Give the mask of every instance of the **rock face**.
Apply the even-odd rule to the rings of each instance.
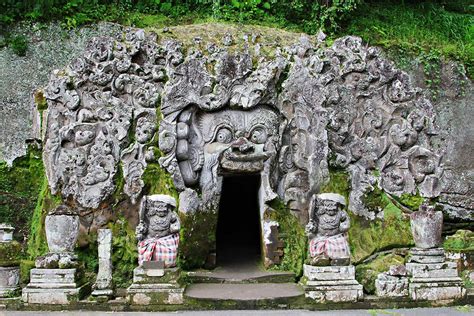
[[[442,155],[434,150],[430,140],[437,132],[432,105],[411,82],[409,76],[384,59],[376,48],[365,46],[359,37],[338,38],[330,48],[303,36],[298,44],[277,50],[272,58],[245,50],[232,52],[227,48],[209,44],[206,49],[185,49],[179,41],[167,40],[159,44],[156,34],[146,34],[143,30],[127,29],[122,36],[93,38],[82,54],[63,70],[54,72],[45,91],[48,108],[44,113],[44,161],[51,191],[73,199],[83,208],[97,208],[117,189],[114,180],[121,164],[125,181],[123,191],[133,203],[143,194],[144,182],[142,178],[148,163],[157,161],[171,175],[185,205],[193,206],[193,212],[217,211],[221,195],[223,178],[228,175],[259,174],[262,180],[259,192],[261,231],[266,227],[270,201],[280,198],[303,225],[308,222],[311,198],[329,180],[329,167],[345,168],[350,174],[352,190],[349,197],[349,210],[370,220],[384,215],[376,210],[367,210],[362,199],[365,194],[377,187],[394,196],[419,193],[426,198],[438,197],[443,189]],[[254,57],[261,57],[255,67],[252,61]],[[226,38],[225,45],[232,45],[232,41]],[[264,254],[270,262],[270,254]]]

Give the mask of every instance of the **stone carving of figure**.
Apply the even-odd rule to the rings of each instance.
[[[176,207],[176,201],[173,197],[166,195],[150,195],[142,198],[140,209],[140,222],[136,229],[136,233],[138,241],[139,265],[146,261],[160,261],[164,263],[164,267],[168,268],[176,266],[176,262],[178,251],[180,223],[179,218],[174,211]]]
[[[330,265],[348,265],[350,262],[350,251],[347,239],[347,232],[350,225],[350,221],[348,216],[344,209],[346,203],[344,197],[338,194],[330,193],[324,193],[316,196],[315,206],[310,215],[310,220],[306,227],[306,232],[309,238],[310,264],[319,266]]]

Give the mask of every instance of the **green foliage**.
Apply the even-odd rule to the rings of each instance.
[[[278,222],[279,226],[279,236],[285,245],[283,258],[280,264],[276,265],[275,270],[291,271],[295,273],[297,277],[301,276],[303,271],[303,265],[307,252],[307,238],[303,226],[298,221],[296,217],[292,215],[288,207],[280,199],[276,199],[271,202],[272,211],[268,213],[269,218]]]
[[[472,77],[474,70],[474,18],[471,5],[471,11],[461,10],[450,11],[451,6],[444,6],[437,3],[425,1],[409,1],[401,3],[397,1],[369,1],[351,14],[351,18],[338,34],[353,34],[358,35],[371,44],[384,47],[393,55],[398,56],[403,59],[407,56],[421,56],[422,63],[425,69],[430,75],[427,80],[429,85],[437,85],[439,77],[436,73],[439,69],[438,65],[440,56],[458,60],[466,65],[468,74]],[[459,1],[458,4],[463,3],[465,8],[469,8],[468,1]]]
[[[27,239],[32,221],[33,210],[35,209],[37,197],[44,188],[45,182],[45,177],[43,164],[41,158],[41,150],[30,146],[26,156],[16,159],[11,168],[4,162],[0,162],[0,214],[1,222],[5,222],[14,225],[15,229],[15,237],[22,239]]]
[[[21,260],[20,265],[20,284],[21,286],[25,286],[29,283],[30,279],[30,270],[34,268],[35,268],[35,262],[32,260]]]
[[[24,35],[16,35],[12,36],[7,36],[5,40],[5,44],[13,50],[13,52],[19,56],[25,56],[28,48],[28,40],[26,36]]]
[[[467,230],[458,230],[454,235],[446,237],[446,239],[442,247],[448,251],[453,251],[457,252],[462,251],[474,251],[474,232]]]
[[[113,276],[114,284],[119,288],[126,288],[132,283],[133,277],[133,271],[138,262],[138,255],[137,244],[134,230],[129,225],[125,218],[121,217],[113,223],[107,224],[112,231],[113,238],[112,241],[112,252]]]
[[[330,177],[329,181],[325,185],[320,188],[320,193],[337,193],[343,195],[346,199],[347,202],[348,200],[350,189],[350,182],[349,175],[346,170],[330,167],[329,171]]]
[[[375,294],[375,281],[378,274],[383,272],[388,271],[391,265],[402,265],[405,263],[405,259],[399,255],[393,254],[386,255],[380,256],[368,263],[357,265],[356,270],[356,278],[359,283],[363,285],[365,292],[369,294]]]

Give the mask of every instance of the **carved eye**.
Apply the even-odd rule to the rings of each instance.
[[[229,143],[232,139],[232,132],[227,128],[225,127],[221,127],[223,128],[220,128],[216,135],[215,140],[216,142],[225,143]]]
[[[263,130],[265,129],[260,127],[255,129],[254,129],[251,134],[250,139],[253,143],[260,144],[264,144],[267,139],[267,135],[265,130]]]

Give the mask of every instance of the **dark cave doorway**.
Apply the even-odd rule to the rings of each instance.
[[[239,175],[237,176],[225,176],[223,181],[221,198],[219,208],[216,241],[216,260],[218,266],[255,265],[258,263],[261,256],[261,231],[259,209],[259,200],[258,195],[260,187],[260,175]]]

